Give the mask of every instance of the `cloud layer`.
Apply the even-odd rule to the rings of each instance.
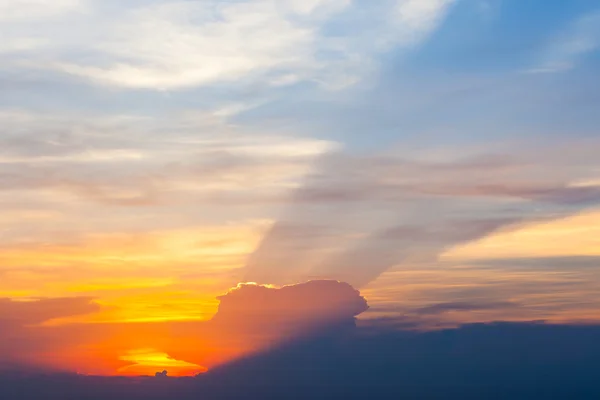
[[[335,154],[324,157],[316,169],[308,176],[304,185],[295,191],[285,212],[249,259],[246,280],[279,284],[310,278],[321,277],[346,281],[357,287],[363,287],[390,268],[417,262],[434,262],[441,254],[455,246],[477,240],[501,230],[514,229],[533,223],[562,218],[597,206],[600,201],[600,187],[594,184],[584,185],[578,183],[590,179],[598,167],[591,149],[598,149],[598,141],[585,139],[579,143],[546,145],[542,155],[530,144],[522,143],[519,151],[493,151],[486,146],[469,154],[465,151],[448,152],[445,160],[438,155],[432,161],[426,154],[407,156],[408,152],[361,156]]]

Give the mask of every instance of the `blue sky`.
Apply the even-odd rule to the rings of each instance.
[[[324,137],[360,147],[372,142],[383,144],[406,136],[427,135],[442,136],[439,131],[450,128],[452,138],[521,135],[589,135],[594,130],[595,119],[600,11],[594,1],[429,1],[426,6],[410,6],[403,21],[389,21],[395,2],[323,1],[303,10],[294,2],[274,8],[258,2],[255,10],[272,25],[261,31],[261,22],[239,17],[247,14],[240,2],[134,2],[105,3],[63,0],[53,5],[39,5],[37,13],[25,2],[6,2],[4,33],[7,39],[1,54],[3,90],[0,100],[3,107],[65,112],[157,115],[185,110],[230,108],[229,119],[258,127],[280,124],[294,127],[296,134]],[[216,51],[221,42],[243,50],[237,66]],[[211,32],[215,40],[200,40],[191,33],[203,34],[211,17],[226,19]],[[134,29],[149,29],[169,39],[153,42]],[[249,24],[246,38],[232,33],[245,23]],[[281,34],[279,43],[266,41]],[[186,19],[185,12],[200,16]]]

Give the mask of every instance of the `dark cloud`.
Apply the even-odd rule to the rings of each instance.
[[[339,334],[317,334],[290,342],[221,367],[195,378],[109,378],[77,375],[5,373],[0,374],[0,397],[21,400],[45,397],[49,398],[102,400],[109,399],[186,399],[207,398],[232,399],[256,398],[267,399],[354,399],[375,398],[462,399],[508,399],[529,400],[554,398],[593,399],[600,396],[595,366],[600,358],[600,327],[553,325],[541,323],[501,323],[464,325],[458,328],[426,332],[399,329],[394,324],[373,322],[367,327],[361,327]]]
[[[519,303],[510,302],[457,302],[439,303],[420,308],[413,311],[413,313],[423,315],[435,315],[455,311],[473,311],[488,310],[509,309],[519,307]]]
[[[155,375],[156,378],[164,378],[168,377],[168,371],[164,370],[161,372],[156,372]]]
[[[600,331],[598,326],[552,326],[538,323],[509,324],[508,323],[468,325],[455,329],[421,333],[381,328],[366,331],[356,330],[350,340],[347,335],[342,338],[321,337],[293,344],[256,358],[237,363],[215,372],[216,379],[222,376],[236,378],[231,390],[222,389],[233,396],[251,388],[275,395],[290,391],[300,398],[298,391],[311,392],[321,398],[400,398],[514,398],[531,399],[567,395],[581,398],[599,392],[591,367],[600,353],[600,347],[594,337]],[[208,384],[211,378],[210,374],[204,377]]]

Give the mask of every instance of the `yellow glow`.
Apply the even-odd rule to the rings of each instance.
[[[129,351],[126,355],[120,357],[121,360],[133,363],[133,364],[120,368],[117,372],[127,375],[146,375],[167,370],[171,376],[193,375],[208,371],[205,367],[184,361],[174,359],[167,354],[153,349],[138,349]]]
[[[240,225],[228,225],[135,234],[93,234],[72,243],[44,245],[23,245],[5,249],[0,254],[0,292],[5,297],[50,297],[81,296],[92,297],[103,307],[100,312],[54,320],[49,324],[116,322],[149,322],[160,321],[207,320],[216,312],[216,297],[239,281],[233,272],[244,265],[246,256],[259,243],[266,221],[258,221]]]
[[[556,221],[547,222],[524,227],[515,231],[496,234],[475,242],[453,248],[442,256],[442,260],[457,260],[495,258],[524,257],[581,256],[595,256],[600,255],[600,211],[594,211]]]

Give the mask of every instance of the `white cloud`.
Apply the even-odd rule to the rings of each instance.
[[[434,29],[444,15],[449,6],[453,3],[453,0],[399,0],[396,9],[396,15],[399,25],[404,28],[407,34],[407,39],[411,39],[410,33],[413,39],[418,39],[424,35],[426,35]]]
[[[49,68],[96,82],[127,88],[174,89],[247,79],[260,79],[268,84],[283,85],[311,79],[337,87],[355,82],[370,68],[378,53],[387,51],[396,46],[413,46],[435,29],[452,0],[390,0],[367,6],[374,9],[364,13],[364,5],[346,0],[312,0],[184,1],[155,1],[149,4],[125,2],[117,9],[90,2],[86,3],[74,0],[61,0],[53,6],[43,6],[35,11],[27,11],[26,1],[20,0],[8,18],[10,23],[2,31],[5,41],[0,47],[0,52],[12,54],[3,64],[20,67]],[[333,34],[327,30],[333,22],[338,30]],[[58,18],[49,20],[46,16],[54,12]],[[30,24],[37,19],[38,24]]]
[[[319,14],[323,16],[340,10],[350,5],[351,0],[287,0],[287,2],[281,2],[288,5],[289,8],[294,12],[302,15]]]
[[[0,0],[0,20],[8,21],[15,20],[30,20],[44,18],[55,17],[68,12],[76,10],[83,7],[83,0],[77,0]]]
[[[207,224],[220,224],[250,218],[271,218],[278,208],[273,203],[285,201],[291,187],[299,185],[314,165],[315,160],[336,147],[337,143],[268,130],[255,131],[229,124],[224,116],[200,110],[150,117],[86,114],[76,112],[48,113],[13,110],[0,111],[0,235],[3,245],[15,243],[45,243],[63,240],[65,236],[94,232],[126,232],[162,229],[166,227],[186,227]],[[61,220],[45,223],[38,218],[12,218],[25,213],[59,215]]]
[[[575,67],[582,57],[595,50],[600,46],[600,12],[585,15],[576,20],[568,29],[550,43],[544,50],[539,64],[526,72],[531,73],[554,73],[569,70]]]
[[[266,189],[287,190],[290,182],[299,181],[308,172],[316,158],[337,148],[337,144],[330,141],[299,137],[273,132],[248,132],[240,128],[229,126],[222,118],[211,113],[198,112],[194,115],[180,114],[166,118],[142,118],[122,116],[101,117],[92,115],[52,115],[19,111],[0,112],[0,161],[4,174],[0,178],[0,190],[40,190],[46,188],[70,192],[84,189],[93,194],[99,191],[112,191],[125,190],[143,192],[160,181],[164,187],[194,185],[204,189],[218,187],[224,190],[248,190],[255,192]]]
[[[250,3],[230,3],[224,6],[210,7],[204,2],[186,2],[157,5],[130,12],[111,30],[110,35],[97,45],[97,49],[108,55],[114,60],[108,67],[84,66],[73,64],[59,64],[65,71],[121,86],[171,88],[198,85],[214,81],[237,79],[256,71],[301,63],[303,59],[310,56],[310,44],[314,39],[310,29],[294,25],[282,18],[275,3],[263,1]],[[216,7],[217,15],[212,15]]]

